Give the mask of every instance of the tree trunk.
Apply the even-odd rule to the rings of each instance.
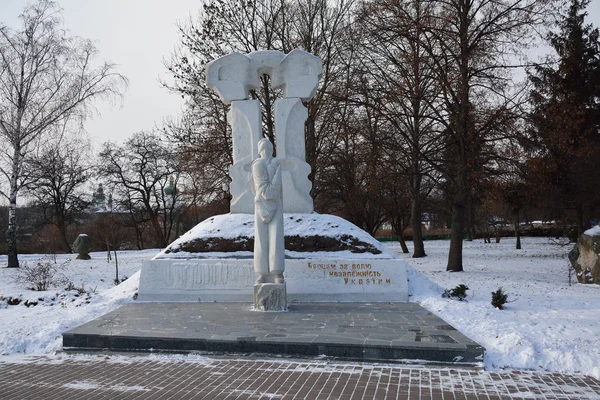
[[[397,237],[403,253],[408,254],[409,252],[406,242],[402,235],[403,234],[398,234]]]
[[[61,249],[66,253],[68,254],[72,253],[71,245],[70,245],[66,235],[66,231],[63,226],[62,230],[59,226],[59,233],[61,245]]]
[[[576,208],[577,228],[577,237],[580,238],[584,231],[584,224],[583,209],[582,205],[578,203],[575,207]]]
[[[414,245],[413,258],[421,258],[426,256],[421,228],[421,216],[420,201],[418,191],[413,196],[412,202],[411,213],[411,223],[413,234],[413,241]]]
[[[152,225],[155,232],[159,247],[164,248],[167,246],[166,239],[164,236],[158,216],[159,215],[153,214],[151,216],[151,225]]]
[[[464,204],[456,204],[453,206],[452,223],[450,248],[448,258],[447,271],[455,272],[459,272],[463,271],[462,258],[463,241],[464,231]]]
[[[466,2],[461,1],[458,31],[460,45],[459,68],[460,75],[457,82],[458,102],[453,104],[456,119],[453,127],[454,133],[453,137],[456,147],[456,178],[453,189],[452,222],[450,247],[448,257],[447,271],[456,272],[463,271],[462,255],[465,224],[465,212],[467,204],[467,198],[468,188],[467,184],[468,170],[468,150],[472,135],[470,131],[469,120],[470,85],[469,68],[470,55],[469,44],[469,9]]]
[[[114,251],[115,265],[115,274],[116,272],[115,284],[119,284],[119,269],[117,251],[115,247]]]
[[[12,170],[10,182],[9,210],[8,223],[8,228],[6,233],[8,249],[7,248],[8,258],[7,268],[18,268],[19,266],[17,246],[17,227],[16,214],[17,204],[18,182],[18,175],[20,160],[20,147],[15,146],[13,157]]]
[[[274,125],[273,108],[274,100],[271,99],[271,94],[269,90],[270,83],[270,79],[268,75],[262,75],[261,78],[262,87],[264,94],[264,103],[263,110],[265,114],[265,117],[263,121],[266,128],[265,136],[270,140],[273,145],[274,151],[274,157],[277,157],[276,150],[277,146],[276,143],[276,138],[274,130]]]
[[[70,244],[67,238],[66,226],[64,218],[60,213],[57,213],[57,225],[59,232],[59,236],[61,245],[61,249],[66,253],[72,253],[71,245]]]
[[[466,178],[463,173],[459,179],[463,182],[462,188],[458,188],[457,192],[454,196],[454,201],[452,207],[452,227],[450,231],[450,250],[448,253],[448,264],[445,271],[458,272],[463,271],[462,258],[463,241],[465,233],[465,215],[466,201],[465,196]]]
[[[521,249],[521,248],[520,227],[519,210],[517,209],[515,217],[515,225],[514,223],[516,242],[516,249]]]
[[[471,199],[467,204],[467,211],[466,215],[467,217],[467,229],[466,227],[467,238],[466,240],[470,242],[473,241],[474,237],[474,231],[473,226],[474,222],[473,213],[473,203]]]
[[[394,234],[395,234],[400,245],[403,253],[407,254],[409,251],[408,246],[407,248],[406,242],[403,235],[405,228],[403,221],[404,222],[402,218],[394,218],[392,221],[392,229]]]

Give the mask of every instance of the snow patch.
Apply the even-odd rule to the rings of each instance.
[[[594,227],[585,231],[584,234],[588,236],[600,236],[600,225],[598,225]]]

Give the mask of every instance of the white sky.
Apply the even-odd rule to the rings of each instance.
[[[96,105],[101,114],[86,122],[85,127],[97,144],[109,140],[119,142],[132,134],[141,130],[148,130],[161,123],[164,117],[176,115],[182,105],[182,97],[170,93],[160,85],[159,78],[166,79],[171,78],[163,63],[163,59],[168,58],[180,41],[176,25],[176,21],[185,22],[191,14],[195,19],[202,0],[55,0],[63,9],[64,23],[71,35],[93,40],[99,51],[98,59],[111,61],[117,64],[118,71],[129,79],[129,86],[122,101],[118,100],[116,104],[100,103]],[[29,2],[28,0],[0,0],[0,22],[13,27],[18,27],[18,16]]]
[[[97,144],[109,140],[120,142],[133,133],[159,125],[165,117],[176,115],[181,108],[182,100],[180,96],[170,93],[160,86],[159,78],[170,79],[162,60],[168,57],[180,41],[176,26],[177,21],[184,22],[191,14],[195,19],[202,0],[56,0],[64,10],[63,14],[65,25],[72,35],[94,40],[99,51],[99,58],[118,64],[118,71],[129,79],[129,87],[122,102],[113,106],[106,104],[97,104],[101,114],[86,122],[86,128]],[[27,0],[0,0],[0,22],[13,27],[18,26],[17,17],[28,2]],[[592,0],[588,9],[589,16],[588,21],[600,27],[600,0]]]

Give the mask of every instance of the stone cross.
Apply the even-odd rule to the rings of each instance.
[[[233,164],[229,172],[231,179],[230,189],[232,197],[230,208],[231,213],[254,213],[254,198],[251,188],[251,164],[258,156],[257,142],[262,138],[261,113],[259,100],[249,100],[249,90],[260,88],[260,77],[265,74],[270,76],[273,88],[283,88],[283,98],[276,100],[274,104],[277,158],[281,160],[282,165],[283,197],[283,213],[313,213],[313,203],[310,193],[312,185],[308,177],[311,169],[305,160],[304,124],[308,113],[302,102],[308,101],[315,95],[322,72],[322,62],[320,58],[297,48],[286,55],[278,50],[256,51],[246,55],[235,53],[222,57],[209,63],[206,71],[208,87],[214,90],[225,104],[231,104],[228,121],[232,128],[233,150]]]

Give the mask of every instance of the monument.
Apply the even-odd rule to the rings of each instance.
[[[63,347],[73,349],[151,350],[249,353],[330,357],[370,361],[415,359],[448,362],[480,363],[484,349],[417,304],[408,302],[406,264],[365,231],[339,217],[314,213],[311,195],[310,166],[305,162],[304,129],[307,111],[303,104],[315,94],[322,68],[320,59],[300,50],[295,50],[286,55],[277,51],[258,51],[246,55],[235,53],[209,63],[207,70],[207,82],[231,108],[228,117],[233,137],[233,164],[230,169],[231,183],[231,212],[206,219],[176,240],[152,259],[143,263],[139,282],[138,301],[63,334]],[[262,136],[260,102],[248,98],[249,90],[258,88],[261,75],[267,74],[275,87],[282,89],[283,97],[275,101],[275,158],[272,143]],[[254,313],[258,311],[290,311],[283,313]]]
[[[79,234],[72,246],[74,251],[78,254],[76,259],[87,260],[91,259],[91,256],[89,254],[92,248],[91,238],[86,234]]]
[[[254,300],[255,308],[265,311],[283,311],[287,308],[284,278],[285,258],[283,219],[281,163],[278,159],[273,157],[273,147],[269,139],[263,138],[258,143],[258,152],[260,157],[252,163],[252,188],[254,195],[254,224],[255,230],[254,253],[254,269],[258,277],[254,286]]]
[[[229,170],[231,199],[229,214],[215,216],[204,221],[175,241],[153,259],[142,265],[138,300],[151,301],[250,302],[254,294],[254,308],[266,310],[284,310],[286,302],[341,301],[364,302],[383,301],[408,302],[408,289],[405,264],[367,233],[339,217],[314,213],[309,176],[311,169],[305,158],[304,128],[308,113],[304,104],[315,95],[322,72],[321,59],[297,48],[287,55],[279,51],[258,51],[247,54],[234,53],[210,62],[206,69],[207,83],[230,108],[227,119],[231,127],[233,147],[233,163]],[[268,75],[273,88],[282,90],[283,96],[274,102],[276,158],[271,142],[263,138],[260,102],[249,98],[249,90],[260,89],[262,75]]]
[[[231,183],[230,187],[232,198],[230,209],[232,213],[254,213],[253,196],[250,185],[250,165],[258,157],[257,150],[258,141],[262,138],[260,101],[249,99],[249,89],[260,89],[260,75],[269,75],[273,87],[283,89],[283,98],[274,101],[276,143],[277,156],[282,162],[283,201],[283,213],[313,213],[313,204],[310,192],[312,185],[308,177],[311,168],[305,161],[304,123],[308,116],[308,112],[301,101],[308,101],[315,95],[322,72],[322,63],[320,59],[304,51],[297,49],[286,55],[279,51],[258,51],[245,55],[234,53],[220,58],[207,65],[207,82],[209,87],[217,92],[223,103],[232,105],[227,117],[232,129],[233,148],[233,164],[230,170]]]

